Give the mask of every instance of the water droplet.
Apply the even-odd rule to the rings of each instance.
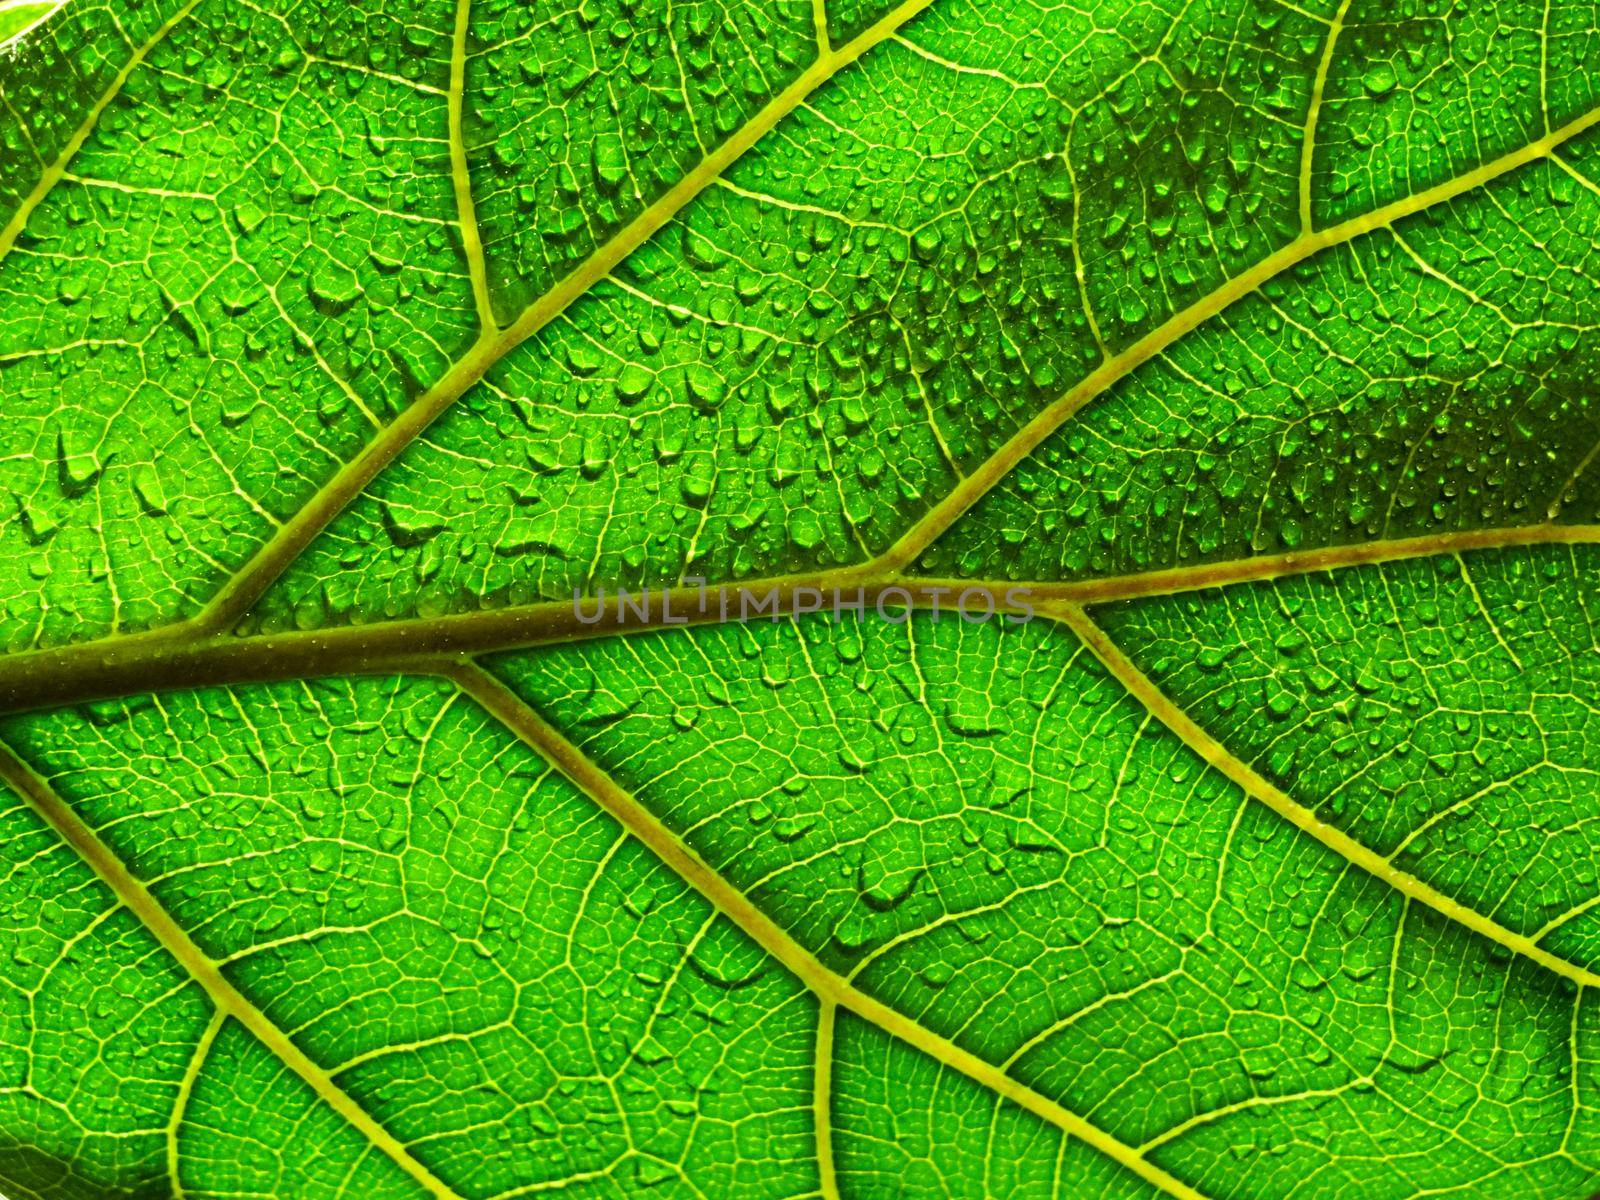
[[[1381,97],[1394,90],[1398,82],[1396,73],[1391,63],[1382,62],[1374,64],[1363,76],[1362,81],[1367,93],[1374,97]]]
[[[130,473],[131,483],[140,506],[147,515],[157,516],[166,514],[168,502],[157,470],[153,464],[142,463],[134,466]]]
[[[308,287],[310,297],[317,310],[327,316],[336,316],[346,311],[354,304],[360,293],[359,282],[354,272],[339,264],[326,261],[311,278]]]

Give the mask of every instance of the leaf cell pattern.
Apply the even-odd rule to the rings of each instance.
[[[1600,709],[1600,415],[1592,385],[1600,355],[1600,6],[1575,0],[1095,0],[1056,6],[1025,0],[601,0],[533,6],[506,0],[33,0],[0,4],[0,687],[0,1184],[9,1198],[634,1198],[1577,1199],[1600,1189]],[[605,608],[614,588],[698,583],[901,596],[889,613],[690,625]],[[1021,586],[986,623],[951,613],[953,595]],[[608,619],[576,625],[577,596]]]

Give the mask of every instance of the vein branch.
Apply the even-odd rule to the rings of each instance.
[[[219,966],[188,935],[148,889],[48,783],[8,747],[0,743],[0,780],[14,789],[34,813],[79,854],[123,906],[137,918],[208,995],[219,1011],[237,1020],[329,1105],[411,1178],[440,1200],[461,1200],[456,1193],[434,1175],[296,1045],[224,976]]]
[[[472,0],[458,0],[452,47],[448,93],[448,133],[452,181],[462,242],[468,265],[480,331],[497,328],[488,281],[487,264],[473,198],[464,127],[466,65]]]
[[[1313,232],[1313,165],[1317,128],[1322,109],[1327,81],[1333,59],[1335,48],[1352,1],[1342,0],[1330,25],[1313,82],[1303,134],[1299,172],[1299,206],[1301,233],[1305,235]]]
[[[1178,340],[1269,281],[1321,251],[1350,242],[1357,237],[1456,198],[1530,162],[1544,158],[1561,145],[1600,122],[1599,106],[1560,128],[1461,175],[1339,224],[1307,231],[1197,301],[1104,362],[1040,412],[942,498],[880,558],[897,567],[910,563],[1063,423],[1142,364],[1162,354]]]
[[[1072,629],[1119,683],[1188,746],[1250,796],[1358,868],[1386,884],[1409,899],[1424,904],[1448,920],[1483,937],[1506,950],[1582,987],[1600,985],[1600,975],[1541,948],[1536,938],[1516,932],[1437,890],[1431,884],[1395,866],[1392,856],[1383,856],[1327,822],[1236,757],[1157,687],[1078,605],[1060,604],[1048,613]]]
[[[817,1033],[814,1061],[813,1119],[820,1184],[821,1200],[840,1200],[833,1146],[832,1079],[835,1028],[837,1017],[837,1003],[824,1000],[819,1005]]]
[[[1201,1193],[1156,1165],[1137,1150],[968,1051],[863,992],[824,965],[701,858],[603,770],[555,730],[494,675],[469,662],[450,667],[443,673],[611,815],[724,916],[803,982],[825,1004],[843,1008],[1107,1155],[1163,1192],[1185,1200],[1205,1200]]]
[[[489,320],[478,339],[443,376],[370,441],[308,500],[217,593],[190,625],[200,633],[222,630],[236,623],[300,553],[369,483],[462,395],[504,357],[551,322],[642,245],[818,87],[890,35],[928,5],[932,0],[907,0],[845,46],[819,56],[814,63],[740,128],[708,153],[692,170],[502,329]],[[464,148],[456,181],[458,202],[471,206],[470,188],[464,181]],[[452,119],[460,118],[456,60],[452,57]],[[457,39],[465,38],[463,23],[468,0],[458,0]],[[461,142],[454,131],[451,138],[453,165]]]
[[[825,54],[676,185],[505,328],[488,327],[450,370],[328,480],[227,582],[196,617],[146,635],[109,638],[79,646],[0,657],[0,710],[208,682],[288,677],[282,669],[264,673],[251,656],[276,643],[263,639],[232,639],[225,636],[280,574],[356,495],[501,358],[552,320],[621,262],[817,87],[924,9],[932,0],[907,0],[848,44]],[[1284,270],[1318,251],[1453,198],[1521,165],[1536,160],[1600,120],[1600,107],[1520,149],[1445,183],[1328,229],[1305,234],[1106,361],[1037,416],[939,501],[893,547],[849,573],[865,581],[898,582],[901,570],[1079,408],[1189,331]],[[458,0],[456,44],[452,60],[452,163],[463,211],[463,236],[477,224],[464,218],[471,204],[461,132],[466,27],[470,0]],[[505,612],[506,646],[534,643],[562,630],[551,605]],[[403,622],[398,634],[418,638],[417,652],[449,650],[452,639],[468,627],[447,618],[435,634]],[[1167,581],[1128,582],[1129,594],[1148,594],[1187,586],[1175,571]],[[336,655],[321,661],[301,656],[298,673],[323,673],[351,667]],[[114,93],[107,93],[53,172],[59,178],[68,158]],[[1088,584],[1081,599],[1117,598],[1116,584]],[[144,54],[200,1],[191,0],[140,53]],[[119,74],[119,88],[141,56]],[[351,643],[337,630],[330,641]],[[228,662],[243,672],[230,677]],[[1247,567],[1236,578],[1252,578]]]
[[[166,1133],[168,1177],[174,1200],[185,1200],[187,1194],[181,1179],[180,1134],[193,1091],[216,1039],[227,1019],[227,1012],[219,1007],[199,1039],[180,1083]]]
[[[66,175],[69,164],[81,149],[106,110],[122,91],[128,80],[150,55],[198,6],[201,0],[188,0],[141,45],[112,79],[106,90],[89,109],[82,123],[65,144],[54,162],[47,167],[34,187],[22,201],[0,232],[0,262],[4,262],[35,210]]]

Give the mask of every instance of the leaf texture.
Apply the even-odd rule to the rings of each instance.
[[[1600,7],[1575,0],[1102,0],[1060,7],[1027,2],[306,0],[1,6],[0,204],[0,642],[0,1187],[11,1200],[306,1197],[1059,1198],[1581,1198],[1600,1188],[1600,842],[1595,835],[1600,307]],[[866,612],[690,623],[626,613],[615,589],[668,588],[683,611],[703,581],[794,599],[857,591]],[[1004,600],[984,623],[949,611],[969,587]]]

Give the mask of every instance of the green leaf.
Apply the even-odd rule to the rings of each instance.
[[[1043,1198],[1580,1197],[1600,1189],[1600,835],[1596,834],[1600,461],[1600,20],[1591,4],[1096,0],[1080,7],[948,0],[593,0],[570,9],[503,0],[209,3],[0,5],[0,767],[0,1187],[10,1198],[325,1197]]]
[[[58,6],[56,0],[19,0],[0,5],[0,45],[10,43],[19,39],[21,34],[30,29],[52,13]]]

